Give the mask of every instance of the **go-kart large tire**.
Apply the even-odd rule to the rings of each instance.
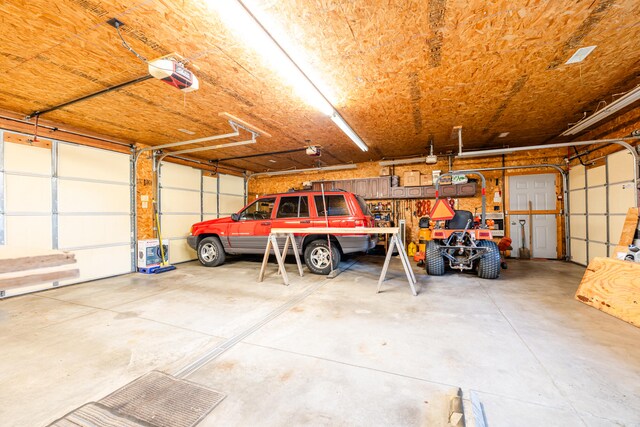
[[[427,242],[426,249],[426,254],[425,258],[426,270],[429,275],[436,276],[440,276],[444,274],[445,270],[445,264],[444,259],[440,252],[439,245],[434,241],[432,240]]]
[[[494,241],[488,240],[482,240],[477,242],[477,247],[485,247],[489,249],[480,259],[478,262],[478,277],[486,279],[495,279],[499,277],[500,271],[500,254],[498,246]]]

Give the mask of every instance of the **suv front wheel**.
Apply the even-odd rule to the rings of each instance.
[[[311,272],[315,274],[327,275],[338,266],[341,256],[336,244],[335,243],[331,244],[331,251],[333,262],[333,267],[331,266],[329,247],[327,240],[314,240],[305,248],[304,255],[305,263]]]
[[[208,267],[215,267],[224,263],[225,259],[225,254],[224,249],[218,237],[214,236],[203,238],[198,245],[197,253],[199,261],[204,265]]]

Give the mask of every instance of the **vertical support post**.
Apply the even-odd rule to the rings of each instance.
[[[137,246],[137,238],[136,234],[137,230],[137,223],[136,225],[137,218],[136,211],[137,213],[136,205],[137,201],[136,188],[136,173],[135,156],[136,152],[135,147],[131,147],[130,162],[130,220],[131,242],[131,272],[136,272]]]
[[[162,162],[159,162],[157,154],[153,156],[154,162],[157,162],[156,167],[156,196],[157,204],[156,202],[157,216],[157,223],[155,227],[155,237],[159,239],[158,227],[161,227],[162,217],[162,195],[161,173]],[[159,241],[160,246],[163,243]]]
[[[610,247],[611,249],[610,242],[610,214],[609,193],[610,195],[609,188],[609,183],[608,179],[609,165],[608,156],[605,156],[605,190],[606,206],[605,210],[606,230],[606,236],[607,256],[610,256]]]
[[[0,245],[6,245],[6,239],[5,235],[6,231],[5,210],[5,177],[4,154],[4,131],[0,129]]]
[[[570,222],[570,211],[568,181],[568,172],[561,174],[563,193],[564,216],[565,226],[565,261],[571,261]]]
[[[589,212],[588,203],[589,199],[588,190],[588,186],[587,169],[585,165],[584,170],[584,182],[585,204],[585,235],[586,239],[585,246],[586,256],[586,260],[587,266],[590,262],[589,239]]]
[[[244,173],[243,171],[244,187],[244,205],[246,206],[248,202],[248,183],[246,170]]]

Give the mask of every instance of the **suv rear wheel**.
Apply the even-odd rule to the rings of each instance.
[[[207,267],[215,267],[224,263],[225,259],[225,254],[224,249],[218,237],[214,236],[203,238],[198,245],[197,255],[200,262]]]
[[[327,240],[314,240],[305,248],[304,255],[305,263],[311,272],[315,274],[327,275],[338,266],[341,256],[336,244],[331,244],[331,252],[333,260],[333,267],[331,264],[329,254],[329,246]]]

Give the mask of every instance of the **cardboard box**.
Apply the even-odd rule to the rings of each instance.
[[[432,176],[428,175],[421,175],[420,180],[420,185],[423,186],[429,186],[433,185]]]
[[[391,167],[389,166],[383,166],[385,167],[381,167],[380,172],[380,176],[390,176],[391,174]]]
[[[418,171],[409,171],[404,173],[403,178],[403,185],[406,186],[420,186],[420,172]]]

